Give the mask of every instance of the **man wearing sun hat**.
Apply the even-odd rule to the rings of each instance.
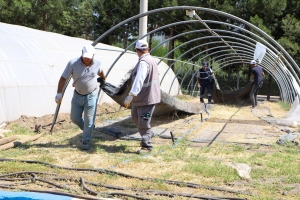
[[[257,95],[260,88],[262,87],[263,83],[263,79],[264,73],[262,67],[258,65],[257,64],[255,60],[251,60],[250,63],[251,67],[252,67],[251,71],[252,77],[254,81],[254,84],[251,90],[250,95],[250,99],[252,104],[252,108],[255,108],[257,105]]]
[[[134,122],[138,127],[139,132],[142,138],[141,145],[141,149],[136,152],[139,153],[145,153],[151,151],[153,147],[151,141],[152,133],[150,124],[155,107],[157,103],[160,103],[161,97],[160,85],[158,67],[155,59],[149,54],[149,50],[148,43],[144,40],[137,40],[135,47],[136,51],[139,58],[138,62],[135,67],[132,71],[131,75],[132,79],[132,87],[127,97],[125,98],[124,105],[127,109],[132,102],[131,115]]]
[[[94,58],[95,53],[95,49],[92,45],[88,44],[82,48],[82,55],[69,61],[59,81],[57,91],[55,98],[56,103],[59,104],[62,102],[62,91],[63,87],[68,79],[72,76],[73,82],[73,87],[75,87],[71,104],[71,110],[70,117],[73,123],[75,123],[82,131],[83,129],[81,144],[81,150],[88,150],[90,147],[89,143],[91,139],[94,126],[94,114],[97,104],[98,88],[97,84],[97,80],[98,76],[105,80],[105,77],[100,61]],[[81,117],[84,112],[84,118]]]

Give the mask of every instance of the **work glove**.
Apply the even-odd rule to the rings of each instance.
[[[55,101],[57,104],[61,104],[62,100],[62,93],[57,93],[55,97]]]
[[[104,79],[100,77],[98,77],[97,80],[97,82],[101,84],[102,85],[106,84],[105,83],[105,79]]]
[[[133,99],[133,96],[130,95],[126,97],[124,101],[124,105],[127,109],[129,107]]]
[[[198,82],[197,86],[199,89],[201,87],[199,83]]]

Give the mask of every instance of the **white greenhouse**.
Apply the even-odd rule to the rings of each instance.
[[[70,59],[80,56],[82,47],[86,44],[90,44],[93,42],[87,40],[65,36],[59,34],[37,30],[20,26],[0,23],[0,66],[1,70],[0,79],[0,125],[7,121],[11,121],[17,119],[22,115],[41,117],[48,114],[54,114],[56,108],[56,104],[54,100],[56,93],[58,81],[66,65]],[[131,52],[124,55],[114,66],[107,78],[107,82],[118,85],[124,76],[136,63],[138,58],[137,55]],[[99,43],[96,46],[97,51],[95,57],[101,61],[105,74],[123,49]],[[62,104],[60,108],[60,113],[69,113],[70,109],[70,103],[73,92],[72,80],[66,90]],[[175,75],[172,70],[169,70],[161,86],[162,90],[168,92],[171,83]],[[114,103],[111,98],[102,92],[98,103],[102,104],[103,102]],[[168,67],[165,63],[161,62],[159,66],[160,74],[164,74]],[[173,86],[170,95],[177,94],[179,85],[177,80]]]

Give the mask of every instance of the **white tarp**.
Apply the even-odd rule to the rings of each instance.
[[[266,52],[266,46],[265,46],[262,44],[258,42],[257,41],[255,50],[254,55],[254,60],[258,61],[258,63],[262,63],[260,62],[262,61],[264,56]]]
[[[54,114],[56,108],[56,104],[54,100],[56,93],[58,81],[65,67],[70,59],[80,56],[83,45],[92,44],[92,41],[71,37],[49,32],[42,31],[20,26],[7,24],[0,22],[0,117],[0,124],[6,121],[11,121],[17,119],[22,115],[41,117],[48,114]],[[107,78],[107,82],[117,85],[128,71],[133,68],[138,60],[138,57],[134,51],[130,53],[125,53],[114,66]],[[96,46],[96,53],[95,57],[100,60],[105,73],[106,73],[114,61],[121,53],[123,49],[99,43]],[[60,113],[70,113],[71,99],[73,94],[72,79],[65,92],[63,100],[60,109]],[[162,90],[168,92],[170,85],[170,80],[173,80],[175,75],[172,70],[169,70],[161,86]],[[113,103],[114,101],[102,91],[99,100],[100,105],[104,102]],[[163,61],[159,66],[159,70],[160,74],[164,74],[168,67]],[[177,78],[170,94],[176,94],[179,84]]]

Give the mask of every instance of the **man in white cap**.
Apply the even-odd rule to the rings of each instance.
[[[157,65],[156,61],[149,53],[148,43],[143,40],[137,40],[135,47],[136,51],[139,58],[138,62],[135,67],[132,71],[131,77],[132,83],[132,87],[128,95],[125,99],[124,104],[125,107],[128,108],[132,102],[131,114],[134,122],[138,127],[140,135],[142,136],[141,149],[136,152],[139,153],[145,153],[151,151],[153,147],[151,141],[152,133],[150,124],[153,112],[157,103],[160,103],[161,99],[160,83],[159,78],[159,74]]]
[[[254,84],[251,90],[250,95],[250,99],[252,104],[252,108],[255,108],[257,105],[257,95],[260,88],[262,87],[263,83],[263,78],[264,74],[263,70],[261,66],[257,65],[255,60],[251,60],[250,63],[251,67],[252,67],[251,71],[252,77],[254,80]]]
[[[62,89],[65,84],[66,80],[72,76],[73,80],[73,87],[75,87],[71,104],[71,110],[70,117],[73,123],[75,123],[82,131],[83,129],[81,144],[81,150],[87,150],[91,147],[89,143],[91,139],[94,126],[94,121],[95,119],[94,114],[97,104],[98,88],[97,84],[97,80],[98,76],[105,80],[105,77],[100,61],[94,58],[95,53],[95,49],[92,45],[88,44],[83,47],[81,56],[73,59],[69,61],[58,83],[57,93],[55,99],[56,103],[59,104],[62,102]],[[84,112],[84,118],[81,117]]]

